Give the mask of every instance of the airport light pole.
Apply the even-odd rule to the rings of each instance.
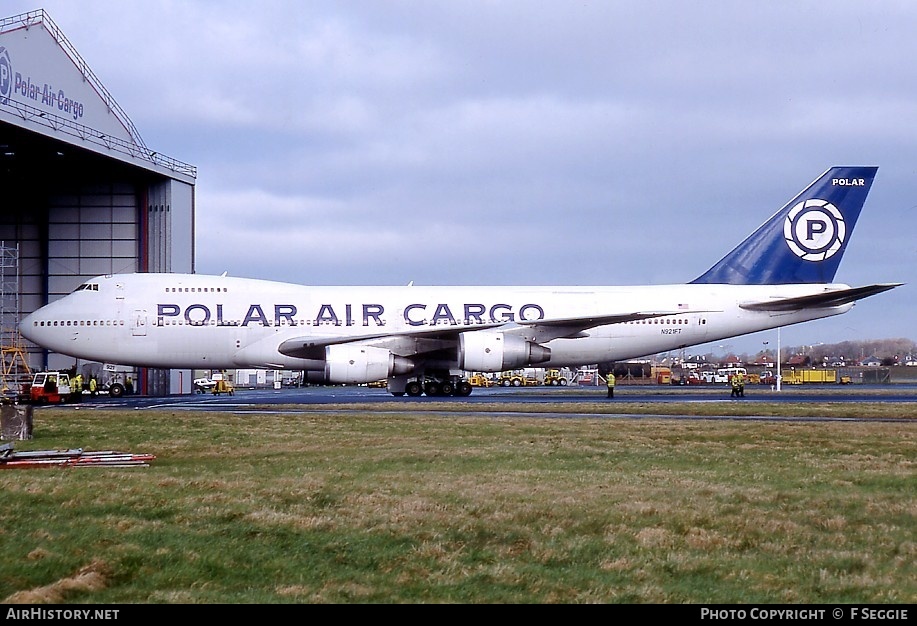
[[[781,384],[782,380],[781,369],[781,359],[780,352],[781,354],[780,337],[780,328],[778,325],[777,330],[777,344],[776,367],[776,391],[781,391]]]

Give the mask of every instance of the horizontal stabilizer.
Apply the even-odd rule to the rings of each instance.
[[[890,290],[904,283],[884,283],[861,287],[836,290],[828,290],[822,293],[790,298],[785,298],[759,302],[745,303],[738,305],[744,309],[754,311],[791,311],[810,308],[826,308],[844,305],[874,295]]]

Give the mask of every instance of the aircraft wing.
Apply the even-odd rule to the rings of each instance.
[[[383,332],[359,335],[343,336],[328,336],[322,337],[310,336],[298,337],[286,340],[278,347],[279,353],[296,358],[319,359],[324,358],[324,348],[331,345],[351,343],[369,343],[375,345],[385,345],[391,348],[395,354],[404,355],[427,352],[444,347],[443,342],[454,341],[460,333],[506,326],[507,322],[494,322],[469,326],[432,326],[393,332]],[[403,346],[399,350],[398,345]]]
[[[393,353],[403,356],[434,351],[453,345],[459,334],[502,327],[506,333],[521,336],[538,344],[558,338],[575,338],[588,336],[584,331],[597,326],[697,312],[682,310],[648,311],[512,322],[496,322],[471,325],[440,326],[416,328],[397,332],[383,332],[352,336],[298,337],[286,340],[277,347],[280,353],[291,357],[313,359],[324,358],[324,348],[330,345],[349,343],[363,343],[388,347]]]
[[[738,305],[742,308],[753,311],[772,311],[776,312],[797,310],[809,308],[825,308],[843,305],[890,290],[904,283],[882,283],[862,287],[826,290],[822,293],[789,298],[778,298],[770,300],[742,303]]]
[[[711,311],[674,309],[670,310],[644,311],[507,322],[494,322],[471,325],[427,326],[393,332],[387,331],[353,336],[306,336],[289,339],[281,343],[278,349],[280,353],[291,357],[311,359],[323,359],[325,347],[338,344],[361,343],[387,348],[397,355],[406,357],[452,348],[461,333],[501,328],[506,334],[519,336],[536,343],[543,343],[560,338],[588,338],[588,330],[595,327],[661,317]],[[827,289],[823,292],[804,296],[772,299],[741,303],[740,307],[747,310],[780,312],[839,306],[898,287],[904,283],[883,283],[855,288]]]

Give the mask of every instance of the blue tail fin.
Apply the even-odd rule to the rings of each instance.
[[[856,222],[877,172],[878,167],[832,167],[782,208],[755,232],[704,274],[691,282],[697,284],[755,284],[826,283],[832,282]]]

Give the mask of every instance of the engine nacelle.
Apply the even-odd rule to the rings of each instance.
[[[392,354],[389,350],[382,348],[352,344],[341,344],[326,347],[324,374],[324,381],[334,383],[366,383],[380,380],[395,375],[409,374],[413,369],[413,363],[408,359]]]
[[[503,332],[475,331],[462,333],[460,337],[459,358],[459,368],[468,371],[477,371],[494,372],[521,367],[531,364],[544,362],[550,359],[551,349],[515,335],[510,335]]]

